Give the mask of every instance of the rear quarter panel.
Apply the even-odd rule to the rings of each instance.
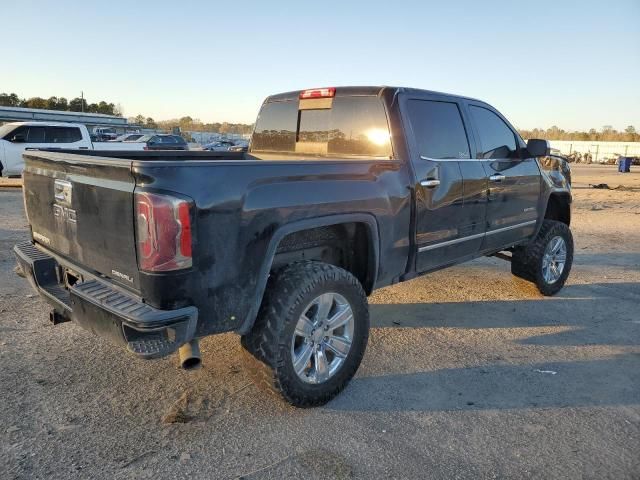
[[[174,192],[190,196],[195,204],[194,239],[194,267],[183,274],[168,276],[167,281],[158,281],[160,276],[140,273],[142,296],[153,305],[162,308],[178,306],[182,298],[200,309],[198,335],[239,329],[252,321],[260,301],[278,234],[286,226],[298,223],[308,225],[310,221],[326,222],[327,217],[349,214],[366,214],[377,224],[379,259],[376,287],[389,284],[406,270],[409,246],[410,204],[409,173],[401,161],[349,161],[320,160],[314,161],[170,162],[134,163],[133,170],[138,188]]]

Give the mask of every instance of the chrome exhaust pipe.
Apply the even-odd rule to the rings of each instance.
[[[187,343],[186,343],[180,347],[178,352],[179,354],[180,365],[182,369],[189,370],[195,369],[201,366],[201,358],[199,344],[199,339],[194,339]]]

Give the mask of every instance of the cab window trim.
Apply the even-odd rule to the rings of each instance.
[[[476,143],[476,158],[473,160],[487,160],[491,161],[500,160],[512,160],[514,159],[498,158],[483,158],[484,152],[480,132],[476,121],[470,108],[475,107],[484,109],[492,113],[498,117],[512,133],[516,148],[515,154],[517,159],[521,159],[521,153],[524,143],[515,129],[503,115],[493,107],[487,104],[475,102],[467,102],[466,108],[467,107],[472,128],[474,130],[474,134],[477,138]]]
[[[436,162],[475,162],[486,159],[475,158],[474,153],[477,149],[477,144],[475,126],[470,120],[467,111],[468,105],[465,103],[463,98],[434,93],[427,95],[412,94],[406,95],[402,95],[400,101],[400,110],[405,136],[412,138],[409,142],[409,157],[408,162],[413,170],[413,162],[418,158],[429,161]],[[408,111],[409,103],[411,100],[452,103],[457,106],[463,126],[469,148],[469,158],[461,158],[439,159],[421,155],[415,131]]]
[[[473,161],[472,144],[468,129],[463,112],[462,104],[455,98],[440,98],[408,97],[406,102],[407,114],[407,118],[411,127],[412,135],[420,158],[424,160],[435,161],[449,161],[453,162],[462,161]],[[417,101],[437,103],[444,103],[453,104],[457,109],[460,121],[462,125],[467,146],[468,153],[469,157],[453,158],[435,158],[424,155],[421,154],[417,136],[413,124],[409,110],[409,106],[411,101]]]

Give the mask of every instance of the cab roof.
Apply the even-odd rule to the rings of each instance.
[[[485,103],[477,99],[469,97],[441,92],[407,87],[379,86],[343,86],[339,87],[335,87],[335,97],[346,96],[377,96],[386,91],[395,91],[395,93],[431,94],[448,96],[453,98],[469,100]],[[306,89],[281,93],[269,96],[265,99],[265,103],[271,102],[295,100],[299,99],[300,93]]]
[[[41,126],[64,127],[83,127],[83,124],[66,122],[60,122],[38,121],[25,121],[21,122],[8,122],[3,125],[17,126],[15,127],[24,126]]]

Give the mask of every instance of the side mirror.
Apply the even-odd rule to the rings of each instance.
[[[13,143],[25,143],[26,141],[26,135],[24,134],[16,134],[12,136],[10,140]]]
[[[539,139],[529,139],[527,142],[527,150],[530,156],[534,157],[538,157],[549,156],[551,148],[550,144],[547,140]]]

